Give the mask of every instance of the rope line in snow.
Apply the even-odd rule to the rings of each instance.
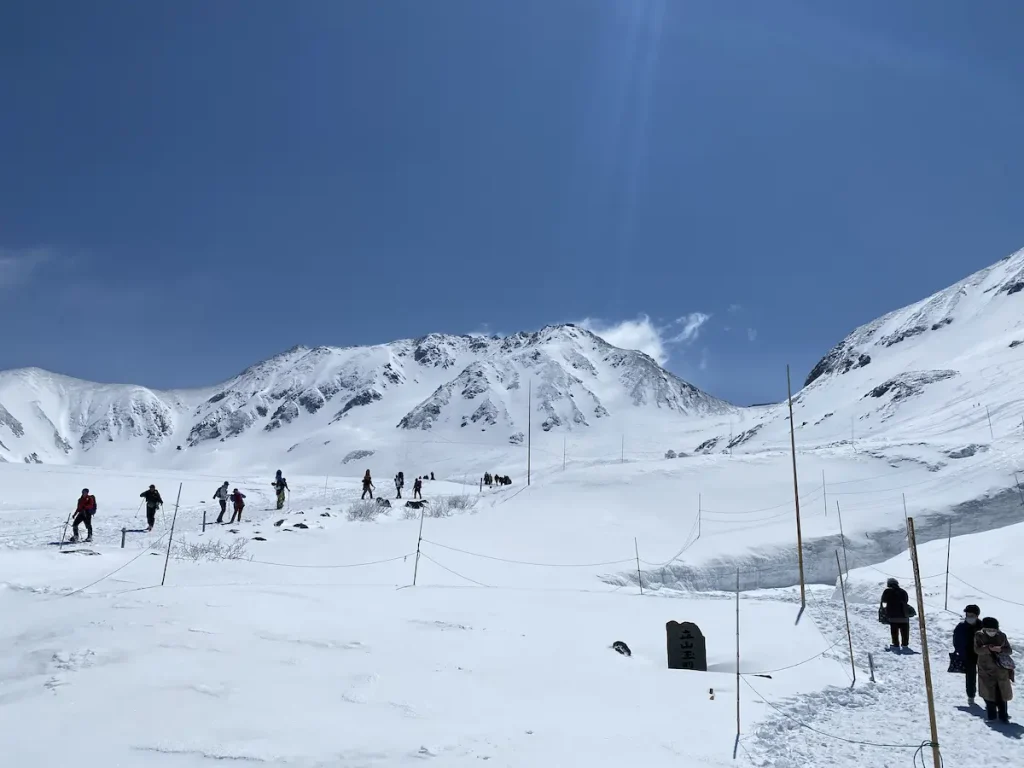
[[[606,562],[577,564],[561,563],[544,563],[516,560],[468,551],[423,538],[423,542],[441,548],[475,557],[506,563],[536,567],[569,568],[586,568],[628,564],[637,562],[634,558]]]
[[[961,578],[950,572],[950,576],[966,586],[981,594],[996,600],[1024,608],[1024,603],[1019,602],[1007,599],[985,591],[967,582]]]
[[[337,564],[327,565],[282,563],[269,561],[255,560],[249,560],[243,561],[258,564],[280,567],[307,569],[340,569],[373,566],[403,560],[415,554],[416,553],[409,553],[398,556],[375,561],[356,563]]]
[[[144,549],[137,555],[113,571],[101,577],[93,582],[71,592],[59,596],[55,599],[63,599],[80,593],[111,577],[133,563],[144,555],[149,552],[166,537],[169,535],[169,531],[160,536]]]
[[[490,586],[459,573],[437,561],[421,551],[419,555],[451,574],[466,581],[485,588],[490,588]]]
[[[780,668],[749,673],[741,672],[741,677],[746,675],[755,676],[774,674],[780,672],[785,671],[799,667],[816,660],[822,657],[839,645],[845,641],[841,638],[824,650],[816,655],[802,661],[786,666]]]

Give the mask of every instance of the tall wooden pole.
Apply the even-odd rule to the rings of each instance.
[[[990,429],[990,437],[994,442],[994,432],[991,417],[990,410],[988,406],[986,406],[986,411],[988,422]]]
[[[929,713],[929,720],[934,768],[941,768],[941,763],[930,662],[928,648],[925,615],[925,611],[913,518],[907,517],[908,537],[912,559],[918,612],[919,628],[921,635],[921,648]]]
[[[795,504],[797,539],[800,586],[801,605],[803,609],[806,605],[805,581],[802,542],[802,536],[800,512],[800,505],[795,445],[795,429],[793,413],[790,371],[789,365],[787,365],[787,382],[788,402],[791,432],[791,445]]]
[[[531,457],[532,425],[532,378],[529,382],[528,395],[528,434],[527,436],[528,448],[527,485],[531,485]]]
[[[854,654],[852,642],[852,634],[850,626],[846,593],[842,567],[840,563],[838,549],[835,552],[839,574],[839,578],[844,606],[844,610],[848,640],[851,667],[853,678],[853,683],[856,683],[856,669],[854,661]]]
[[[698,493],[698,507],[697,530],[697,539],[699,539],[701,534],[702,514],[702,495]]]
[[[620,463],[624,463],[624,433],[621,438],[620,459]]]
[[[563,437],[563,471],[565,471],[566,467],[566,439],[567,438]]]
[[[1015,483],[1018,489],[1021,499],[1022,505],[1024,505],[1024,490],[1022,490],[1018,477],[1018,475],[1015,471],[1014,475],[1015,479]]]
[[[182,489],[182,484],[180,483],[176,501],[174,514],[172,518],[172,522],[170,532],[168,538],[168,545],[167,550],[161,583],[163,587],[165,583],[174,529],[180,501],[180,497]]]

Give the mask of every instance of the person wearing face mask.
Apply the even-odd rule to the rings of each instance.
[[[974,644],[977,655],[978,685],[980,695],[985,700],[988,721],[998,720],[1004,722],[1009,722],[1007,704],[1012,698],[1013,661],[1011,656],[1012,648],[1005,634],[1000,631],[998,620],[992,617],[985,617],[981,623],[982,629],[975,634]]]
[[[974,643],[974,636],[981,627],[980,609],[977,605],[971,604],[964,609],[965,619],[958,624],[953,633],[953,645],[954,651],[964,669],[966,681],[966,692],[969,706],[974,706],[977,692],[978,655]]]

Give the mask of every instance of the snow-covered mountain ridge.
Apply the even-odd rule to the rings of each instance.
[[[546,432],[590,429],[610,420],[620,422],[644,410],[653,418],[679,418],[732,412],[734,407],[705,393],[667,371],[642,352],[618,349],[586,330],[567,324],[505,337],[454,336],[438,334],[369,347],[296,347],[247,369],[232,379],[210,389],[163,391],[128,385],[99,385],[31,368],[0,373],[0,461],[103,463],[120,458],[115,446],[128,444],[154,455],[206,447],[242,437],[255,441],[272,433],[287,435],[291,448],[312,434],[337,438],[353,431],[488,432],[499,441],[520,443],[531,406],[533,426]]]

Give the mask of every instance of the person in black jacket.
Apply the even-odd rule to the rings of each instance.
[[[154,526],[157,509],[164,504],[160,494],[154,485],[150,485],[148,490],[139,495],[146,501],[146,508],[147,522],[148,526],[147,531],[152,531]]]
[[[909,597],[906,591],[900,587],[897,578],[888,578],[887,587],[882,594],[880,604],[884,609],[891,634],[892,648],[909,648],[910,621],[911,613],[909,606]]]
[[[981,627],[980,609],[977,605],[971,604],[964,609],[965,619],[956,626],[953,633],[953,643],[954,651],[964,668],[966,680],[966,693],[969,705],[974,706],[977,689],[978,656],[974,641],[974,637]]]

